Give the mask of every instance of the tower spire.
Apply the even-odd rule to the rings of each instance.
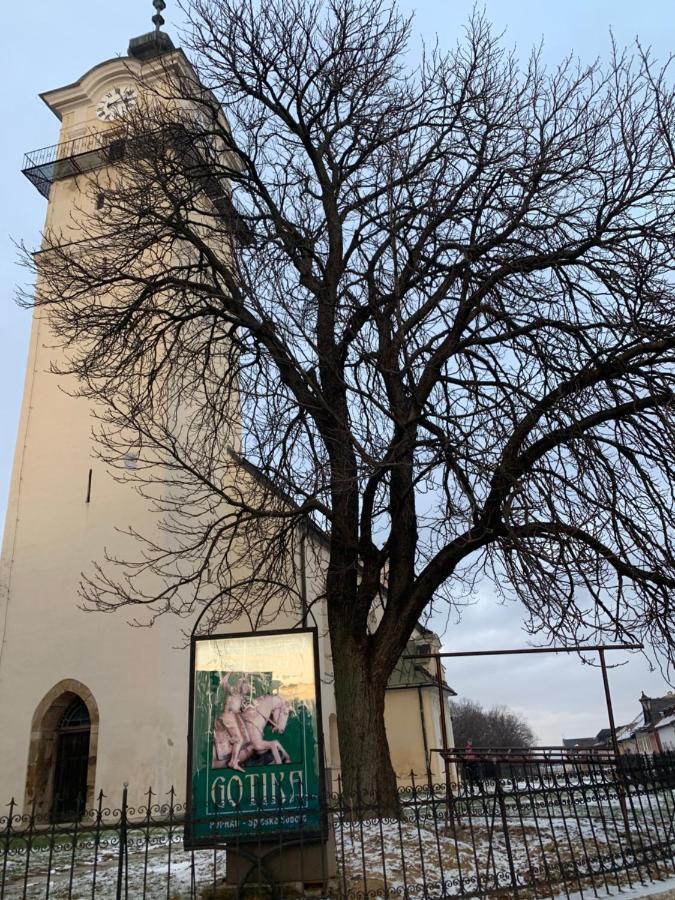
[[[152,22],[155,30],[130,40],[128,51],[129,55],[143,60],[155,57],[174,50],[174,46],[168,34],[160,30],[165,23],[162,13],[166,6],[165,0],[153,0],[155,13],[152,17]]]

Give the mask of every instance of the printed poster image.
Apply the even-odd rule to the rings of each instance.
[[[191,745],[188,777],[193,821],[186,829],[186,845],[225,841],[229,837],[244,838],[295,832],[302,826],[303,833],[320,830],[319,728],[314,631],[305,630],[216,637],[195,638],[193,649]]]

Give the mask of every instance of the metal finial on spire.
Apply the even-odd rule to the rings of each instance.
[[[175,48],[168,34],[162,31],[160,27],[166,24],[161,12],[166,8],[165,0],[152,0],[156,13],[152,18],[155,30],[131,39],[128,49],[129,56],[142,60],[152,59],[163,54],[173,52]]]
[[[165,21],[161,14],[166,7],[164,0],[153,0],[153,5],[157,13],[152,17],[152,21],[155,26],[155,31],[159,32],[162,25],[164,25]]]

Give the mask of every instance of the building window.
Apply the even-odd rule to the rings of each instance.
[[[53,821],[70,821],[81,818],[94,802],[99,715],[97,705],[91,692],[85,685],[74,679],[65,679],[53,687],[38,705],[32,718],[25,798],[25,812],[30,815],[33,811],[43,821],[47,816]]]

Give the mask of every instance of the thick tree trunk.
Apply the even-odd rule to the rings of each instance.
[[[387,676],[373,666],[366,653],[367,641],[359,642],[343,626],[331,630],[341,768],[342,790],[346,802],[353,800],[355,805],[376,803],[383,815],[397,815],[399,810],[396,776],[392,767],[384,720],[384,707]]]

